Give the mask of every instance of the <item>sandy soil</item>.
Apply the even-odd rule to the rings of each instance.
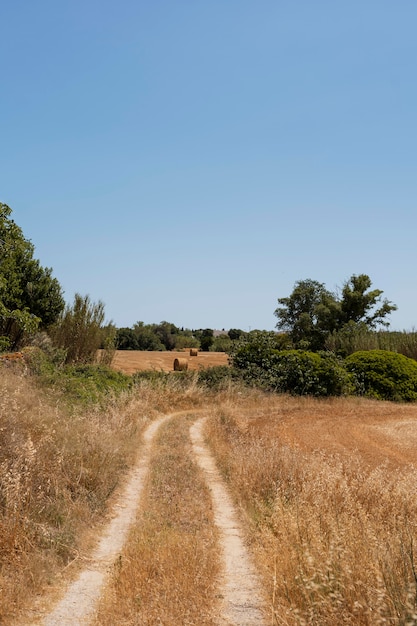
[[[117,370],[128,374],[132,374],[137,371],[146,370],[162,370],[167,372],[172,371],[175,358],[186,358],[188,362],[188,370],[196,370],[213,366],[228,364],[228,357],[225,353],[209,352],[199,352],[197,357],[190,357],[190,350],[184,351],[169,351],[165,352],[149,351],[134,351],[120,350],[116,352],[113,360],[112,367]]]

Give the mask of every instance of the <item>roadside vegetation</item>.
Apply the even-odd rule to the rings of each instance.
[[[383,403],[357,399],[318,400],[285,396],[257,395],[252,395],[213,407],[207,431],[208,440],[237,503],[244,510],[249,537],[271,606],[271,624],[290,626],[332,626],[339,624],[366,626],[392,624],[411,626],[417,624],[417,467],[412,463],[413,451],[409,453],[410,462],[399,465],[387,462],[384,453],[365,441],[365,450],[354,451],[355,441],[342,447],[330,434],[340,428],[341,421],[365,421],[370,414],[387,427],[386,416],[392,410],[398,418],[394,428],[398,428],[401,420],[416,420],[416,411],[404,408],[390,409]],[[318,424],[327,424],[325,429],[318,428]]]

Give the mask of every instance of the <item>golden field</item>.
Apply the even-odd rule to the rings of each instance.
[[[160,370],[168,372],[174,369],[173,365],[176,358],[181,359],[186,358],[188,362],[188,370],[195,370],[215,366],[228,364],[228,358],[227,354],[218,352],[199,352],[197,356],[190,356],[190,351],[168,351],[164,352],[156,351],[139,351],[117,350],[112,362],[112,367],[117,370],[127,374],[132,374],[137,371],[150,370]]]

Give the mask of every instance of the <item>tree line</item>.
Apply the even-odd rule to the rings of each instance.
[[[310,279],[297,281],[290,296],[278,298],[276,332],[254,331],[247,333],[240,329],[230,329],[219,336],[210,329],[187,329],[166,321],[149,325],[139,320],[130,328],[119,328],[105,321],[104,303],[92,302],[89,297],[76,294],[72,303],[65,303],[61,285],[50,269],[43,267],[34,256],[35,248],[12,218],[12,210],[5,204],[0,203],[0,351],[19,349],[26,344],[42,342],[43,347],[49,344],[61,350],[66,362],[87,362],[93,360],[99,347],[110,352],[115,349],[132,350],[176,350],[195,347],[205,350],[232,352],[241,341],[250,342],[262,332],[271,337],[276,348],[306,350],[317,352],[324,350],[346,355],[365,345],[372,348],[392,349],[393,342],[405,337],[414,339],[415,333],[390,333],[386,330],[390,313],[396,310],[396,305],[384,298],[382,290],[373,288],[370,277],[366,274],[352,275],[336,293],[328,290],[323,283]]]

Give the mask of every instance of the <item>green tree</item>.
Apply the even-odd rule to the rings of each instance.
[[[134,333],[136,340],[137,350],[156,351],[164,351],[166,348],[159,335],[155,331],[156,325],[146,325],[140,321],[135,324],[133,328]]]
[[[326,289],[325,285],[310,279],[299,281],[295,284],[292,294],[288,297],[278,299],[280,306],[275,310],[275,314],[278,319],[277,328],[288,333],[294,347],[316,351],[324,349],[326,342],[331,334],[338,333],[348,325],[354,324],[358,327],[374,330],[378,325],[389,325],[385,317],[398,308],[392,303],[381,299],[382,291],[378,289],[371,290],[371,280],[366,274],[354,275],[344,284],[340,297]]]
[[[64,308],[65,304],[59,282],[52,275],[52,270],[41,266],[38,260],[34,259],[34,245],[24,237],[22,231],[11,218],[12,210],[7,205],[0,203],[0,335],[7,338],[12,348],[17,347],[27,334],[33,332],[39,328],[43,330],[48,329],[57,319]]]
[[[386,319],[387,315],[396,310],[397,306],[386,299],[382,300],[383,291],[378,289],[370,290],[372,283],[368,275],[364,274],[357,275],[359,276],[354,275],[344,284],[340,304],[340,311],[339,328],[348,322],[363,323],[369,328],[374,329],[379,325],[388,326],[389,324]]]
[[[200,341],[200,346],[202,351],[209,351],[214,341],[214,334],[212,329],[206,329],[202,330],[199,337]]]
[[[154,326],[154,332],[157,336],[162,344],[165,346],[166,350],[172,350],[175,348],[176,340],[176,336],[179,332],[179,329],[173,324],[166,321],[162,321],[159,325]]]
[[[296,282],[292,293],[289,297],[277,299],[280,306],[274,312],[278,320],[276,327],[282,331],[287,332],[292,342],[295,347],[313,350],[320,350],[324,345],[325,340],[328,334],[337,324],[339,306],[333,294],[327,290],[323,283],[309,279]]]

